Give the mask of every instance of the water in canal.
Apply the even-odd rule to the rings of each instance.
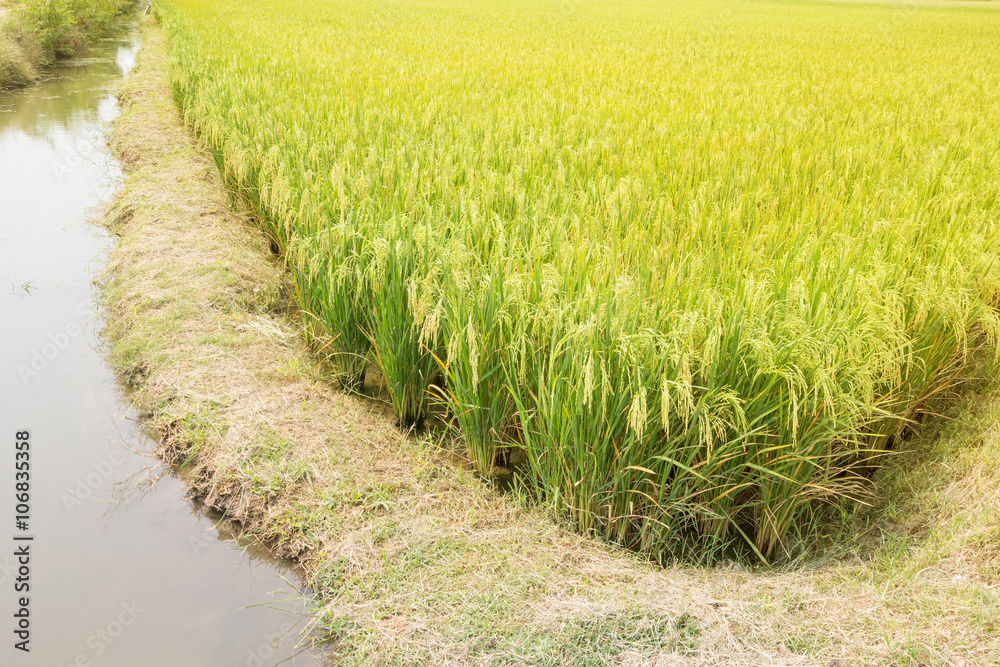
[[[155,445],[134,419],[134,415],[101,350],[101,321],[94,284],[113,239],[92,222],[121,179],[119,167],[105,149],[103,137],[117,110],[113,89],[134,64],[139,45],[132,33],[100,43],[82,59],[53,71],[48,79],[30,90],[0,94],[0,442],[0,666],[226,667],[322,664],[317,654],[298,647],[307,619],[289,567],[259,550],[240,543],[213,517],[185,497],[185,484],[146,455]],[[19,431],[29,431],[31,500],[26,525],[18,526],[15,470]],[[18,625],[27,625],[30,653],[19,650]],[[166,473],[150,490],[142,481]],[[18,560],[27,560],[27,576]]]

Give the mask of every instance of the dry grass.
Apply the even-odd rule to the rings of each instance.
[[[21,27],[17,25],[6,16],[9,10],[0,6],[0,90],[26,85],[37,78],[37,69],[42,57],[41,51],[36,42],[27,35]]]
[[[331,659],[350,664],[549,664],[710,665],[996,664],[1000,658],[997,546],[997,472],[985,463],[998,453],[996,395],[983,400],[978,441],[956,433],[948,458],[936,457],[937,445],[923,443],[926,476],[903,464],[887,475],[887,498],[897,498],[918,480],[925,484],[898,517],[899,502],[845,520],[859,553],[812,567],[760,573],[741,568],[651,567],[634,557],[570,532],[545,515],[498,494],[450,463],[429,442],[403,437],[387,417],[359,400],[330,390],[286,312],[287,275],[271,256],[263,235],[233,210],[213,164],[186,132],[169,95],[164,35],[146,18],[140,64],[121,92],[124,110],[112,140],[130,176],[107,220],[121,237],[107,271],[108,334],[115,362],[159,430],[163,457],[194,466],[195,492],[239,521],[276,553],[298,559],[304,581],[319,595],[321,625],[336,638]]]

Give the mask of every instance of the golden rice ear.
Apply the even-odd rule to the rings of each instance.
[[[426,413],[428,386],[444,373],[447,389],[439,392],[479,473],[489,474],[499,452],[523,446],[532,493],[564,504],[579,528],[666,557],[676,549],[717,556],[736,540],[768,556],[824,493],[839,492],[832,473],[847,478],[896,440],[917,413],[956,385],[980,346],[1000,352],[997,192],[996,129],[981,118],[1000,116],[1000,101],[981,92],[987,57],[957,73],[925,35],[900,46],[914,67],[873,69],[856,78],[857,53],[832,52],[806,69],[788,54],[812,47],[812,33],[759,25],[770,42],[714,32],[701,14],[669,15],[653,2],[633,35],[611,30],[624,19],[602,5],[587,9],[596,16],[545,30],[507,5],[476,4],[460,16],[416,7],[373,21],[369,3],[340,2],[335,21],[296,21],[292,31],[266,24],[253,7],[232,16],[198,0],[184,0],[166,14],[176,53],[175,85],[188,117],[218,157],[228,183],[247,199],[294,269],[302,308],[323,324],[338,354],[359,364],[373,350],[404,422]],[[879,28],[861,22],[842,38],[867,56]],[[957,30],[949,26],[975,53],[992,54],[995,44]],[[949,81],[956,104],[934,104],[941,81]],[[720,67],[718,54],[743,54]],[[670,41],[655,31],[669,24]]]

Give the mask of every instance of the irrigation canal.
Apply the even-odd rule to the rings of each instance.
[[[255,667],[320,665],[319,655],[298,646],[308,619],[290,567],[238,538],[213,515],[186,497],[183,480],[147,455],[155,444],[135,420],[134,412],[108,365],[100,341],[102,322],[94,286],[113,238],[93,222],[121,179],[120,167],[105,147],[104,136],[117,111],[114,87],[133,67],[139,47],[134,31],[99,43],[81,59],[56,69],[42,83],[24,91],[0,94],[0,437],[4,443],[0,451],[0,666]],[[30,501],[26,520],[18,527],[15,471],[18,442],[30,452]],[[25,624],[30,642],[18,649]],[[19,560],[27,560],[28,575],[24,577]]]

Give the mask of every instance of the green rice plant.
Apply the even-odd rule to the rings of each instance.
[[[453,415],[474,466],[484,476],[515,446],[527,454],[525,481],[536,496],[563,509],[579,528],[666,561],[679,555],[708,561],[736,551],[770,559],[814,521],[821,504],[864,495],[871,471],[927,407],[967,375],[973,349],[999,349],[1000,131],[988,120],[1000,116],[1000,13],[985,7],[914,8],[904,18],[883,5],[614,0],[587,4],[568,18],[554,2],[455,0],[400,3],[202,0],[160,0],[157,11],[173,36],[173,86],[185,116],[212,151],[228,184],[246,201],[294,271],[299,302],[322,348],[331,350],[347,388],[359,386],[367,358],[380,365],[402,425],[420,422],[433,384]]]
[[[425,228],[422,240],[405,221],[390,220],[385,224],[391,231],[376,242],[369,269],[374,298],[370,335],[373,353],[387,383],[394,410],[402,426],[420,425],[425,419],[430,386],[436,367],[434,352],[437,348],[437,332],[433,317],[427,318],[427,308],[417,305],[427,299],[426,292],[433,289],[432,275],[420,280],[418,269],[431,263],[430,235]]]
[[[289,255],[312,258],[301,263],[302,268],[295,268],[295,281],[298,298],[305,311],[319,318],[321,349],[331,348],[330,356],[334,362],[341,387],[348,391],[359,392],[363,389],[371,344],[369,332],[372,328],[369,318],[372,308],[364,274],[355,258],[365,253],[366,242],[355,229],[346,226],[339,229],[331,227],[321,235],[322,243],[314,239],[299,241]]]
[[[440,389],[449,410],[457,422],[473,465],[480,474],[489,476],[497,462],[506,463],[511,449],[522,445],[514,400],[507,388],[506,368],[512,345],[517,339],[513,334],[512,325],[518,315],[517,306],[505,284],[507,273],[499,266],[483,267],[469,259],[466,266],[454,266],[442,303],[441,320],[448,324],[443,336],[447,341],[447,357],[438,359],[447,385]]]

